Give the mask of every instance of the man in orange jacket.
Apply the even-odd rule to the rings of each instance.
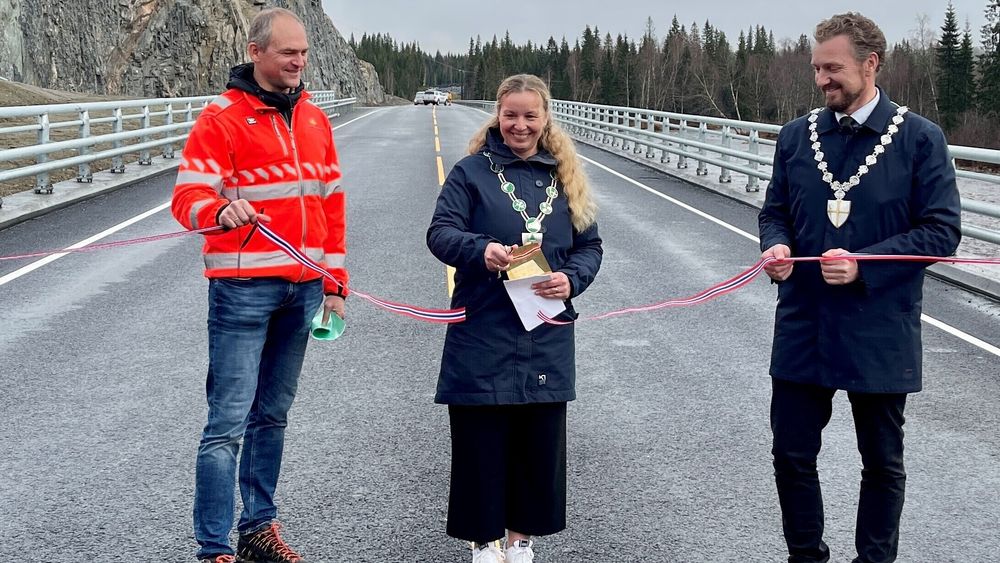
[[[262,10],[250,25],[248,54],[252,62],[232,68],[228,90],[215,99],[199,117],[186,144],[176,182],[172,210],[178,221],[191,230],[221,224],[226,230],[207,234],[203,251],[209,285],[209,363],[206,388],[209,410],[197,457],[194,508],[194,528],[200,562],[218,563],[245,561],[283,563],[303,560],[280,538],[273,499],[279,474],[287,416],[295,395],[312,318],[322,305],[325,314],[343,317],[348,278],[345,266],[345,206],[336,151],[328,117],[310,101],[301,81],[309,43],[301,20],[292,12],[278,8]],[[257,232],[259,220],[326,269],[338,282],[326,279],[297,263]],[[238,522],[239,539],[235,555],[228,538],[232,527],[237,466],[244,509]],[[242,456],[236,463],[242,438]]]

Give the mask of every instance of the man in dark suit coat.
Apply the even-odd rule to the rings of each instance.
[[[823,540],[823,510],[816,461],[836,390],[847,390],[851,404],[863,466],[856,532],[857,563],[884,563],[896,560],[899,523],[904,499],[903,414],[907,394],[921,390],[921,353],[920,324],[924,264],[911,262],[860,262],[847,258],[819,263],[771,263],[765,270],[778,284],[778,300],[770,374],[772,378],[771,418],[775,474],[785,538],[792,563],[829,562],[830,552]],[[892,103],[875,82],[885,51],[885,38],[874,22],[856,13],[836,15],[817,26],[812,57],[816,83],[825,95],[826,107],[790,122],[779,133],[771,180],[759,219],[762,256],[838,256],[850,253],[949,256],[960,241],[960,200],[943,132],[933,123]]]

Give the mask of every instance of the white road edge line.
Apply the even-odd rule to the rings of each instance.
[[[131,225],[147,218],[171,206],[169,201],[154,208],[83,240],[80,241],[66,248],[66,251],[83,247],[98,241]],[[69,253],[58,253],[47,256],[10,273],[0,277],[0,287],[5,284],[42,267],[54,261],[67,255]]]
[[[169,201],[154,208],[101,232],[67,247],[66,250],[76,249],[96,242],[152,215],[170,207]],[[4,285],[67,255],[69,253],[58,253],[47,256],[10,273],[0,277],[0,286]],[[384,110],[386,108],[380,108],[334,127],[334,130]]]
[[[387,108],[379,108],[356,118],[336,126],[331,129],[336,130],[340,128],[372,115],[380,112],[385,110]]]
[[[674,198],[666,195],[643,184],[589,158],[580,155],[579,158],[644,190],[656,196],[666,200],[682,208],[733,232],[756,243],[760,242],[758,237],[740,229]]]
[[[654,195],[663,199],[750,240],[759,244],[759,238],[702,211],[651,188],[608,167],[584,156],[580,155],[579,158]],[[984,341],[928,315],[922,313],[921,317],[922,321],[985,351],[994,355],[1000,357],[1000,349]]]
[[[953,335],[996,356],[1000,356],[1000,348],[990,344],[925,314],[921,314],[921,319],[925,322],[945,332]]]

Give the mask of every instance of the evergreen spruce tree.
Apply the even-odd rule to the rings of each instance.
[[[964,102],[961,98],[959,68],[959,39],[958,26],[954,6],[949,2],[945,16],[945,22],[941,29],[941,36],[935,49],[937,61],[937,106],[940,123],[947,132],[955,128]]]
[[[957,63],[957,71],[958,83],[957,87],[958,99],[958,109],[961,113],[973,109],[976,83],[975,78],[975,70],[973,46],[972,42],[971,33],[967,25],[962,37]]]
[[[983,51],[979,59],[977,99],[977,105],[983,114],[993,119],[1000,119],[1000,0],[988,0],[985,12],[986,22],[981,31],[981,38]]]
[[[588,102],[596,99],[599,77],[601,50],[601,39],[599,35],[599,30],[595,27],[592,32],[589,25],[585,27],[580,52],[581,92],[580,91],[581,100]]]

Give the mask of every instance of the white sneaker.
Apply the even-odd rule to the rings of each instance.
[[[516,540],[512,546],[506,548],[505,553],[505,559],[506,563],[533,563],[534,553],[531,547],[534,543],[530,540]]]
[[[504,563],[505,559],[504,554],[497,546],[496,542],[490,542],[486,547],[473,547],[473,563]]]

